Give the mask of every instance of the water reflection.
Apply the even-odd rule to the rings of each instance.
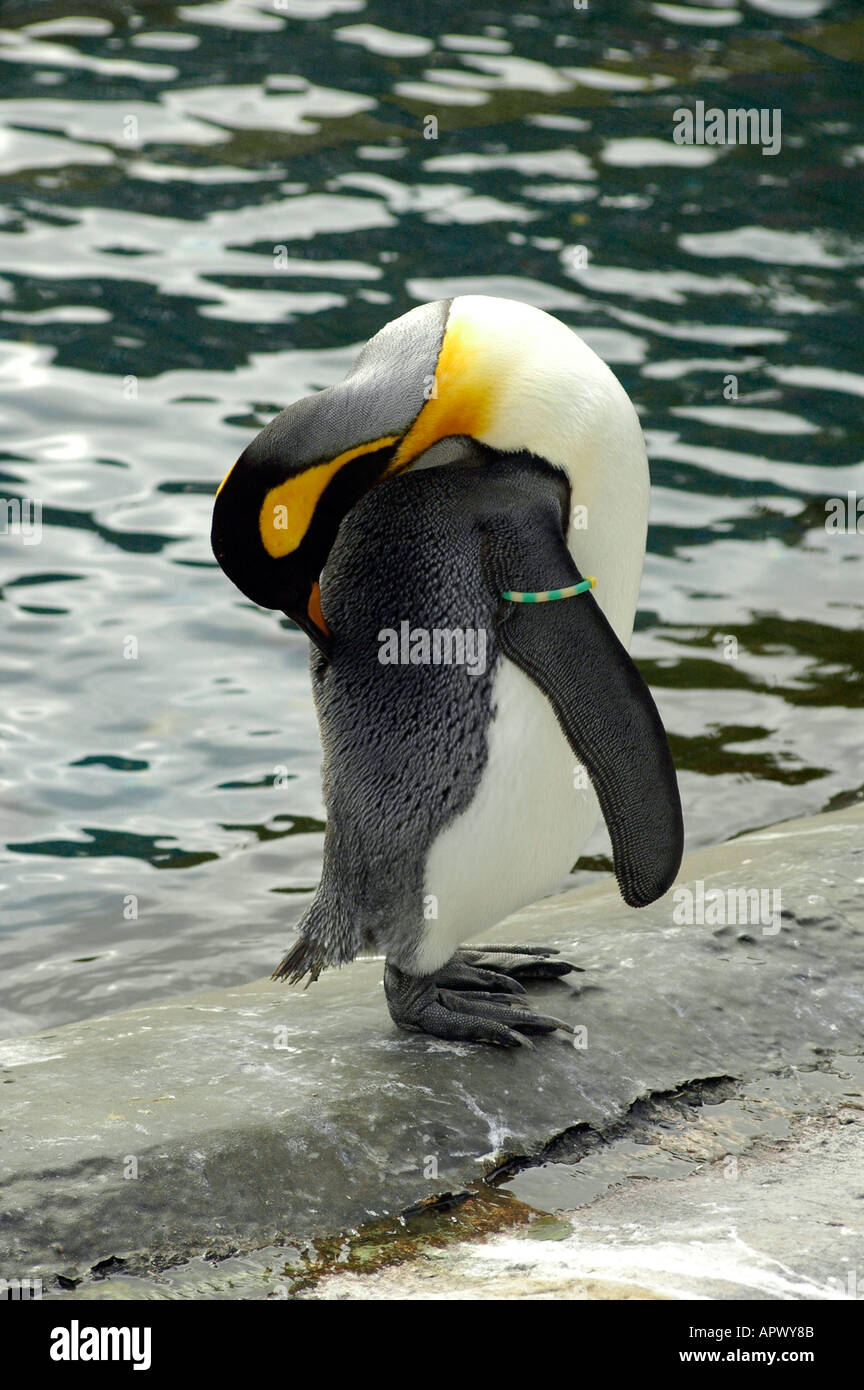
[[[2,496],[42,501],[42,542],[3,535],[3,664],[3,1027],[10,1032],[188,989],[246,979],[271,967],[319,872],[322,828],[317,741],[302,640],[275,616],[245,605],[214,567],[207,542],[211,497],[220,478],[251,436],[285,403],[342,377],[360,344],[384,322],[423,300],[470,290],[527,299],[572,323],[613,366],[640,409],[651,456],[655,495],[635,653],[658,696],[679,765],[691,845],[860,796],[862,779],[855,712],[862,706],[861,536],[825,531],[825,499],[863,493],[860,342],[863,22],[855,5],[804,0],[599,7],[552,0],[540,12],[361,0],[238,1],[138,9],[95,0],[73,18],[55,0],[33,7],[8,0],[0,44],[0,407]],[[722,107],[780,107],[783,150],[675,146],[672,112],[701,100]],[[586,851],[587,867],[603,866],[603,834]]]

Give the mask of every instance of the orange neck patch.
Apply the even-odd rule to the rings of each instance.
[[[312,588],[307,606],[307,615],[325,636],[331,636],[331,631],[324,617],[321,602],[320,584],[316,581]]]

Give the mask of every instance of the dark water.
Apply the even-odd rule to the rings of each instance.
[[[536,8],[316,0],[141,5],[4,1],[0,101],[0,476],[4,495],[42,503],[42,540],[3,534],[1,1031],[19,1031],[201,986],[251,978],[273,967],[318,875],[322,842],[317,736],[306,671],[306,641],[275,615],[247,605],[214,566],[207,542],[216,483],[258,428],[285,403],[342,377],[363,339],[414,303],[467,290],[522,298],[559,314],[608,360],[640,408],[653,468],[652,526],[634,652],[656,693],[676,752],[691,846],[860,796],[862,535],[826,532],[826,498],[863,495],[861,322],[864,22],[855,3],[767,0],[702,6],[550,0]],[[708,106],[780,109],[782,151],[673,145],[673,110],[703,100]],[[723,398],[729,374],[738,377],[738,400]]]

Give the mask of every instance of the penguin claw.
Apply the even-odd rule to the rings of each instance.
[[[517,982],[523,979],[549,979],[562,977],[572,972],[584,973],[583,968],[567,960],[555,959],[560,953],[555,948],[484,943],[476,948],[462,948],[455,953],[453,961],[468,967],[490,969],[506,975]]]
[[[435,976],[436,982],[439,987],[451,989],[466,989],[478,991],[496,991],[499,996],[519,995],[528,993],[524,987],[515,977],[493,969],[478,967],[464,959],[463,954],[458,952]]]
[[[530,1007],[514,1000],[508,995],[478,997],[444,988],[438,992],[438,1000],[460,1012],[468,1013],[475,1017],[491,1018],[516,1028],[525,1028],[539,1032],[549,1032],[560,1029],[571,1033],[575,1031],[570,1025],[554,1017],[535,1013]]]
[[[483,1042],[506,1047],[533,1047],[524,1033],[544,1034],[559,1030],[571,1033],[575,1031],[570,1025],[556,1018],[535,1013],[518,995],[512,988],[515,981],[506,980],[506,992],[496,992],[485,978],[480,986],[467,982],[465,967],[454,969],[451,961],[437,976],[413,977],[387,962],[385,966],[384,985],[389,1010],[394,1022],[406,1031],[421,1032],[455,1041]],[[453,988],[442,983],[455,977],[467,988]],[[483,971],[483,976],[488,978],[493,972]]]

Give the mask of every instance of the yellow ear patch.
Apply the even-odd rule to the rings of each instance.
[[[303,541],[324,491],[337,472],[352,460],[383,447],[399,446],[382,477],[403,471],[428,448],[447,436],[466,435],[482,440],[494,416],[498,397],[507,385],[506,353],[496,355],[496,344],[487,327],[472,319],[469,313],[457,313],[450,316],[433,376],[426,380],[427,399],[406,434],[383,437],[349,449],[333,459],[301,471],[267,492],[259,513],[259,529],[263,545],[270,556],[277,559],[293,553]]]
[[[333,477],[342,467],[356,458],[398,442],[399,436],[388,436],[351,448],[329,461],[304,470],[268,491],[259,512],[259,528],[262,542],[270,557],[280,558],[291,553],[299,547],[308,529],[320,498]]]
[[[449,436],[466,434],[481,439],[493,414],[498,393],[505,381],[497,379],[491,362],[488,332],[466,315],[454,318],[451,314],[433,377],[426,383],[429,396],[387,470],[387,474],[401,471],[435,442]]]

